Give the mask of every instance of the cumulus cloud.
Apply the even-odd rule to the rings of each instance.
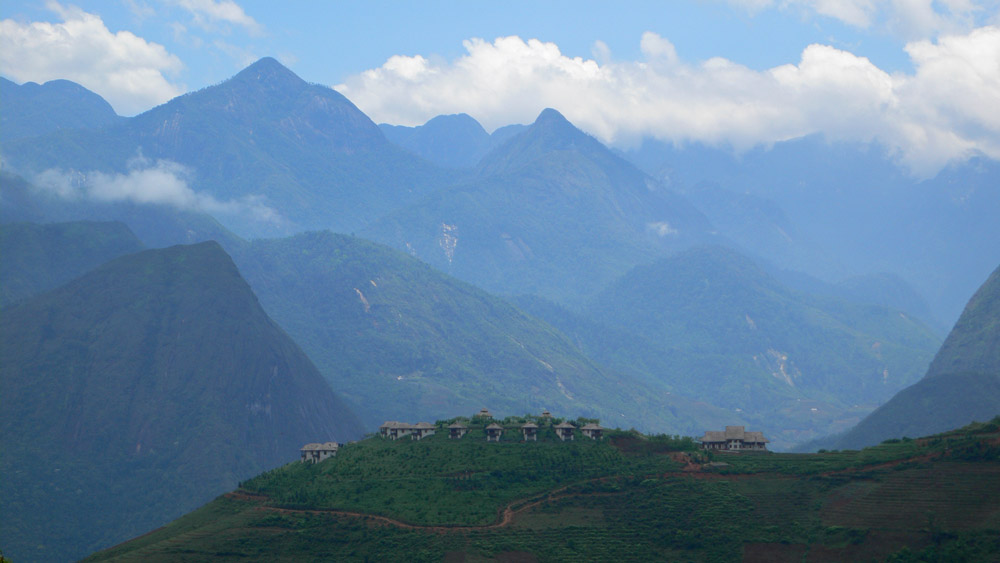
[[[438,114],[465,112],[477,117],[489,129],[512,123],[530,122],[544,107],[555,107],[581,128],[610,144],[627,145],[647,136],[677,143],[693,141],[731,145],[738,150],[820,132],[832,140],[877,141],[891,148],[917,175],[931,174],[952,159],[961,158],[975,150],[1000,159],[1000,113],[1000,27],[983,27],[964,35],[943,36],[936,41],[915,41],[906,46],[916,70],[913,74],[887,73],[862,56],[818,43],[804,48],[799,62],[758,71],[719,57],[695,64],[682,62],[669,40],[647,32],[640,41],[644,61],[598,61],[564,56],[556,44],[505,36],[490,43],[477,38],[464,42],[467,54],[452,61],[433,62],[422,56],[393,56],[380,67],[355,75],[336,87],[376,121],[415,126]],[[608,56],[604,45],[596,52]]]
[[[253,34],[261,34],[264,28],[253,18],[248,15],[241,6],[232,0],[168,0],[168,3],[175,5],[187,11],[193,18],[195,24],[205,29],[214,31],[217,24],[229,24],[238,26]]]
[[[196,191],[189,186],[190,171],[178,163],[166,160],[151,161],[141,157],[131,160],[127,173],[82,172],[51,169],[37,175],[33,180],[33,184],[42,190],[63,199],[109,203],[126,202],[147,205],[164,205],[181,210],[202,212],[215,215],[230,215],[248,217],[260,222],[278,224],[282,219],[276,211],[264,204],[262,198],[251,196],[235,200],[221,201],[208,194]]]
[[[184,65],[161,45],[147,41],[127,31],[111,32],[100,17],[73,7],[66,7],[51,1],[47,6],[63,21],[22,23],[11,19],[0,20],[0,72],[19,82],[32,81],[40,83],[55,79],[72,80],[100,94],[121,114],[132,115],[173,98],[183,92],[183,88],[171,83],[164,75],[179,72]]]

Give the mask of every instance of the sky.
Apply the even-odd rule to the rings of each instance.
[[[337,88],[375,121],[416,126],[439,114],[468,112],[489,130],[512,123],[530,123],[544,107],[555,107],[576,125],[609,144],[626,148],[650,137],[678,144],[698,142],[741,150],[817,133],[833,141],[879,142],[916,175],[931,175],[949,162],[981,154],[1000,160],[1000,21],[1000,0],[673,0],[669,2],[453,2],[166,0],[104,0],[100,1],[4,0],[0,5],[0,74],[19,83],[68,78],[102,95],[121,115],[135,115],[180,94],[221,82],[262,56],[273,56],[305,80]]]

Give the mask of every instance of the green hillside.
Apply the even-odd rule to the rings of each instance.
[[[744,419],[769,431],[784,447],[850,424],[869,410],[921,376],[939,340],[923,323],[886,307],[862,305],[831,297],[818,298],[788,289],[752,261],[731,250],[718,247],[695,248],[649,265],[639,266],[601,292],[585,312],[597,326],[563,320],[553,323],[576,340],[593,360],[614,369],[661,382],[668,390],[710,401],[724,408],[737,409]],[[633,339],[607,337],[616,333],[636,335]],[[632,341],[624,348],[617,343]]]
[[[90,557],[89,561],[166,561],[175,559],[393,561],[736,561],[950,560],[993,561],[1000,548],[1000,418],[928,439],[899,441],[864,450],[816,454],[705,454],[694,450],[691,440],[612,430],[600,443],[578,436],[574,442],[558,442],[544,420],[538,442],[523,442],[518,435],[496,444],[483,441],[482,421],[471,420],[472,432],[458,441],[441,433],[448,421],[438,421],[439,433],[419,441],[371,438],[342,449],[337,456],[319,464],[293,463],[242,483],[240,488],[148,535]],[[521,419],[502,420],[510,436],[520,425]]]
[[[818,443],[817,447],[828,445],[835,447],[859,447],[887,439],[926,434],[978,420],[986,420],[1000,413],[1000,268],[997,268],[969,301],[964,311],[931,363],[924,378],[900,392],[843,435]]]
[[[82,221],[78,222],[40,225],[27,223],[0,224],[0,307],[58,286],[113,258],[141,250],[143,246],[139,239],[122,223]]]
[[[564,409],[656,431],[691,432],[732,419],[721,409],[677,396],[665,395],[640,381],[608,371],[589,360],[558,331],[484,291],[454,279],[401,252],[362,239],[325,232],[313,232],[285,239],[257,240],[232,255],[269,314],[300,344],[337,392],[344,396],[370,429],[393,418],[432,419],[438,411],[473,411],[486,406],[500,413],[516,413],[528,409]]]
[[[0,539],[5,555],[24,561],[66,561],[137,535],[193,509],[243,479],[298,457],[298,448],[305,442],[349,439],[361,435],[361,423],[337,397],[299,348],[263,311],[233,263],[216,242],[140,252],[118,258],[63,286],[3,310],[0,322],[0,392],[5,406],[0,414],[0,492],[4,513]]]

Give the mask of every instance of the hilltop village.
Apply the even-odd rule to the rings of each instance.
[[[486,442],[500,442],[506,432],[508,437],[505,441],[514,440],[522,442],[537,441],[541,431],[550,430],[559,441],[573,441],[577,435],[594,440],[603,440],[606,429],[601,427],[598,420],[579,418],[576,425],[569,421],[555,418],[546,409],[539,416],[511,417],[497,423],[488,408],[484,408],[470,418],[458,417],[453,421],[434,424],[427,422],[410,423],[395,421],[386,421],[380,427],[377,436],[383,439],[396,440],[407,437],[413,440],[420,440],[435,434],[439,430],[447,432],[448,439],[463,439],[473,428],[481,429]],[[734,453],[747,452],[766,452],[768,440],[760,431],[745,431],[743,426],[727,426],[724,431],[706,431],[703,437],[698,440],[704,450]],[[301,462],[317,463],[335,455],[342,445],[336,442],[308,443],[301,448]]]

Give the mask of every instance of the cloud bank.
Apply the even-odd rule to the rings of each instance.
[[[279,224],[283,221],[277,212],[264,204],[261,198],[252,196],[234,200],[220,201],[210,195],[193,190],[189,185],[190,171],[178,163],[166,160],[151,161],[140,157],[131,161],[125,174],[96,172],[81,173],[50,169],[36,176],[32,183],[38,188],[63,199],[109,203],[126,202],[147,205],[163,205],[186,211],[247,217],[259,222]]]
[[[604,62],[563,55],[556,44],[510,36],[490,42],[475,38],[464,42],[467,54],[451,61],[433,61],[422,56],[392,56],[380,67],[353,76],[335,87],[376,121],[417,126],[435,115],[462,112],[475,116],[488,130],[511,123],[531,122],[544,107],[556,107],[575,124],[609,144],[627,146],[646,136],[676,143],[696,141],[745,149],[820,132],[829,139],[883,143],[917,175],[931,175],[951,160],[979,152],[1000,160],[1000,71],[1000,26],[985,26],[966,33],[907,43],[906,48],[916,70],[912,74],[884,72],[868,59],[830,46],[815,44],[805,47],[798,62],[758,71],[720,57],[692,64],[681,60],[669,40],[647,31],[641,38],[642,61],[614,61],[604,44],[594,47]]]
[[[32,81],[40,83],[56,79],[68,79],[100,94],[122,115],[132,115],[183,93],[184,89],[170,82],[164,75],[179,72],[184,65],[161,45],[149,42],[127,31],[111,32],[99,16],[85,12],[75,7],[66,7],[51,1],[47,6],[63,20],[59,23],[41,22],[22,23],[11,19],[0,20],[0,71],[18,82]]]

